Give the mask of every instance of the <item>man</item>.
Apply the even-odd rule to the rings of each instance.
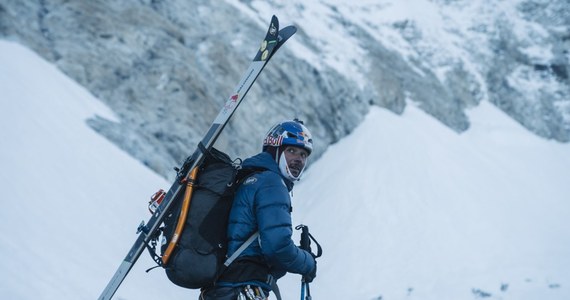
[[[313,150],[312,135],[300,120],[280,122],[271,128],[263,141],[263,151],[243,162],[242,167],[260,170],[244,180],[236,193],[229,219],[228,232],[228,256],[230,256],[252,236],[258,231],[259,236],[256,242],[251,243],[224,272],[219,279],[215,287],[203,291],[199,299],[205,300],[266,299],[276,280],[282,277],[288,272],[301,274],[306,282],[312,281],[316,275],[316,262],[312,254],[296,246],[292,240],[291,205],[290,193],[293,187],[293,182],[299,180],[306,165],[307,159]]]

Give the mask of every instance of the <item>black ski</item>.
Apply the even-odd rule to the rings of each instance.
[[[181,167],[177,171],[177,178],[168,191],[164,199],[147,223],[142,222],[138,229],[139,236],[98,299],[103,300],[111,299],[131,269],[155,234],[167,213],[176,201],[180,200],[185,186],[183,182],[188,176],[189,172],[201,163],[204,158],[204,152],[209,150],[213,145],[221,132],[271,57],[296,31],[295,26],[289,26],[279,30],[279,25],[277,17],[273,15],[269,28],[260,48],[232,94],[226,102],[192,155],[188,157]]]

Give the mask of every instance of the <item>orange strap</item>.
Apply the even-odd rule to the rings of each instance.
[[[163,266],[167,264],[171,254],[175,247],[186,222],[187,217],[193,191],[194,182],[196,178],[198,170],[198,167],[195,167],[191,172],[187,180],[187,186],[185,192],[180,214],[178,220],[176,228],[174,233],[162,257]]]

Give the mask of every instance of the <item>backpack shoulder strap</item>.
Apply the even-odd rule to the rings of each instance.
[[[224,262],[224,266],[227,268],[241,253],[259,237],[259,231],[257,231],[246,240],[230,257]]]

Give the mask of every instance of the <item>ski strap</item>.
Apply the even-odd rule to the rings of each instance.
[[[251,236],[224,262],[224,266],[227,267],[236,259],[237,259],[240,254],[250,245],[259,237],[259,231],[257,231]]]

